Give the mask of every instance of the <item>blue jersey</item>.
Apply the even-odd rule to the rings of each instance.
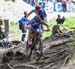
[[[23,24],[23,23],[28,21],[25,16],[23,17],[18,21],[19,23],[19,29],[20,29],[25,32],[27,31],[27,30]]]
[[[18,24],[22,24],[27,21],[28,21],[25,16],[23,17],[18,21],[20,23]]]
[[[38,14],[43,21],[45,16],[46,17],[47,16],[45,11],[43,10],[44,11],[40,10],[38,13]]]
[[[34,26],[33,22],[34,24],[35,21],[33,17],[32,21],[31,19],[29,23],[31,27],[31,28],[38,29],[42,28],[41,27],[40,25],[44,23],[44,21],[40,20],[40,22],[36,25]]]
[[[32,10],[28,15],[32,14],[34,12],[40,16],[40,17],[43,21],[45,16],[46,18],[47,15],[45,11],[46,10],[41,10],[37,13],[37,11],[36,10]]]

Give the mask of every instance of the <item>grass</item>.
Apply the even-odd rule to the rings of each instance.
[[[16,23],[12,22],[10,23],[9,24],[9,32],[14,35],[11,37],[10,36],[10,40],[20,40],[21,36],[21,31],[19,30],[19,26],[17,22]]]
[[[73,41],[66,44],[70,45],[68,46],[75,47],[75,41]]]
[[[11,22],[10,24],[9,22],[9,29],[10,33],[17,34],[17,36],[13,36],[13,38],[12,36],[13,40],[20,40],[21,34],[21,30],[20,32],[18,23]],[[66,18],[66,19],[64,23],[65,28],[70,29],[70,28],[74,28],[75,30],[75,17],[70,17]],[[48,24],[50,27],[50,32],[44,32],[43,34],[43,38],[50,36],[52,32],[52,28],[56,23],[55,18],[54,18],[48,22]]]
[[[69,30],[70,28],[73,29],[71,28],[75,29],[75,17],[69,17],[71,18],[66,18],[66,20],[64,24],[64,26],[68,28]]]

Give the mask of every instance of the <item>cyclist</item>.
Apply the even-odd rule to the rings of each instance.
[[[30,21],[28,26],[26,26],[28,29],[28,43],[30,46],[31,42],[31,37],[32,29],[31,31],[32,28],[37,31],[38,30],[41,30],[41,25],[45,25],[46,26],[48,31],[50,31],[49,26],[45,23],[43,23],[45,22],[41,20],[40,16],[36,15],[38,16],[36,16],[31,20]],[[39,31],[39,32],[40,32],[41,31]]]
[[[44,9],[43,11],[42,8],[38,5],[37,5],[34,10],[30,11],[28,14],[28,16],[34,12],[35,14],[40,16],[40,18],[44,21],[46,21],[46,17],[47,15]]]
[[[40,16],[41,20],[45,22],[46,24],[47,22],[46,18],[47,16],[47,15],[44,9],[45,8],[42,8],[38,5],[36,5],[35,9],[29,12],[31,13],[28,13],[28,16],[33,13],[34,13],[39,16]],[[43,26],[41,25],[42,30],[43,28]]]

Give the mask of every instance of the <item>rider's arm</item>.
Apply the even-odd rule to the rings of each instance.
[[[50,31],[49,25],[46,23],[44,23],[42,24],[46,26],[48,31]]]
[[[34,10],[33,10],[29,12],[28,15],[28,16],[34,12],[36,11]]]
[[[28,22],[25,22],[23,23],[24,25],[27,29],[31,29],[31,27],[30,27]]]

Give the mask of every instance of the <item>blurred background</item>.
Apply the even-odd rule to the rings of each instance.
[[[37,4],[38,4],[43,8],[44,8],[47,14],[47,20],[50,26],[51,29],[56,22],[55,19],[56,19],[58,14],[60,14],[62,16],[66,17],[66,20],[64,24],[65,24],[65,27],[69,28],[73,26],[75,27],[75,25],[73,25],[75,21],[75,0],[65,0],[66,2],[66,9],[67,10],[63,11],[63,7],[62,4],[63,4],[62,0],[1,0],[0,3],[0,18],[3,22],[5,25],[6,23],[4,23],[4,18],[5,19],[9,21],[8,22],[6,26],[8,29],[7,31],[10,33],[14,40],[17,39],[20,40],[21,32],[18,27],[20,27],[18,25],[18,21],[23,15],[24,11],[30,12],[33,8],[34,9]],[[14,33],[15,33],[15,36],[12,36]],[[44,35],[46,35],[45,33]],[[34,18],[34,15],[33,16]],[[15,37],[16,35],[16,38]]]
[[[44,8],[48,14],[53,13],[58,13],[59,11],[59,13],[63,12],[62,1],[63,0],[1,0],[0,3],[0,17],[4,18],[2,17],[4,17],[10,20],[11,21],[17,21],[19,17],[20,18],[22,16],[24,11],[27,11],[28,12],[32,10],[36,5],[37,4],[38,4],[42,7],[44,7]],[[75,0],[66,0],[67,5],[66,12],[69,13],[74,13],[75,11]]]

